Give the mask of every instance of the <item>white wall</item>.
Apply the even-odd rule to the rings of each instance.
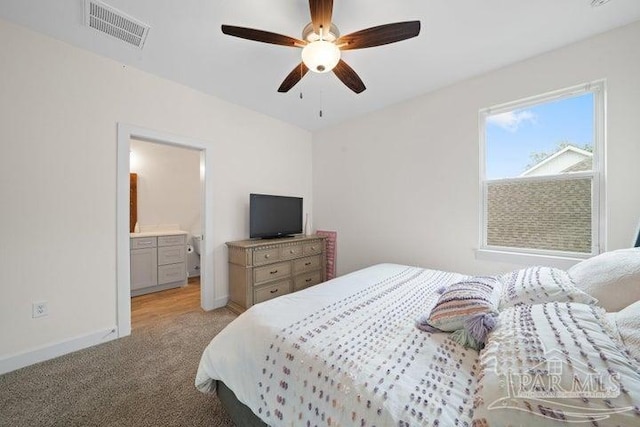
[[[0,365],[11,356],[111,328],[116,324],[116,125],[120,122],[209,143],[215,159],[213,169],[214,187],[207,196],[214,203],[214,274],[216,299],[227,295],[226,241],[248,237],[248,193],[253,192],[296,194],[311,202],[311,134],[298,128],[62,43],[0,20],[0,196],[2,201],[0,232]],[[48,300],[50,316],[35,320],[31,318],[31,302]]]
[[[640,22],[408,101],[348,123],[314,134],[313,164],[314,200],[314,227],[338,231],[338,272],[342,274],[377,262],[396,262],[470,273],[489,273],[517,268],[517,265],[476,260],[474,251],[479,241],[479,166],[478,113],[479,109],[603,78],[607,80],[608,138],[607,142],[608,250],[630,246],[640,217],[640,193],[636,190],[640,177],[637,161],[640,155]]]
[[[200,150],[177,147],[169,145],[131,139],[130,143],[131,151],[130,160],[131,164],[130,171],[137,174],[137,191],[138,223],[141,228],[160,225],[177,224],[180,229],[195,234],[200,234],[202,229],[201,211]]]

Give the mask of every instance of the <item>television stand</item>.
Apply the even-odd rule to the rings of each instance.
[[[270,239],[258,239],[227,242],[228,252],[229,280],[229,295],[228,308],[239,314],[255,304],[318,284],[326,280],[326,261],[325,236],[281,237]]]

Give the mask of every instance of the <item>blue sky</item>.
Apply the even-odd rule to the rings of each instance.
[[[585,144],[593,145],[594,114],[593,113],[594,97],[592,93],[582,95],[530,107],[488,117],[486,125],[486,174],[488,179],[493,179],[519,176],[531,161],[529,153],[538,152],[553,152],[558,143],[566,141],[583,148]]]

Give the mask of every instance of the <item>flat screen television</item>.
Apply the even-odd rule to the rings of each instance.
[[[268,238],[283,237],[302,233],[303,229],[303,199],[299,197],[282,196],[259,194],[251,194],[250,195],[250,238]]]

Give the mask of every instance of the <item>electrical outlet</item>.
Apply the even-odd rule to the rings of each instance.
[[[47,301],[41,301],[37,302],[33,302],[32,305],[32,316],[33,318],[37,318],[41,317],[48,316],[48,305]]]

